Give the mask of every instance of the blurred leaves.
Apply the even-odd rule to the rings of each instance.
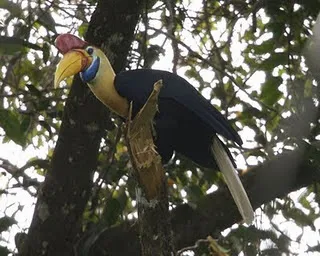
[[[52,16],[51,15],[49,11],[50,10],[46,10],[38,9],[37,16],[38,14],[38,18],[37,22],[38,22],[50,31],[56,33],[56,23]]]
[[[265,80],[267,80],[262,86],[261,93],[260,98],[261,96],[261,101],[268,105],[272,107],[277,101],[281,98],[282,94],[278,89],[278,88],[282,83],[282,78],[280,77],[270,77]]]
[[[256,164],[252,160],[262,163],[275,155],[307,145],[309,162],[320,169],[319,152],[319,87],[305,66],[302,50],[306,43],[317,15],[320,10],[320,3],[316,0],[304,1],[209,1],[197,2],[197,9],[185,1],[175,1],[175,17],[169,17],[169,12],[162,2],[147,8],[137,29],[126,68],[130,69],[155,67],[165,69],[177,68],[178,74],[183,75],[223,113],[237,130],[241,130],[245,143],[243,148],[229,146],[236,157],[241,153],[248,166]],[[0,122],[2,142],[12,141],[24,147],[32,146],[39,149],[43,145],[48,147],[46,160],[32,157],[22,169],[24,176],[23,181],[34,180],[28,175],[32,171],[41,175],[50,167],[49,162],[58,134],[64,104],[68,88],[54,90],[52,85],[54,72],[59,59],[53,44],[57,32],[64,31],[84,36],[96,1],[32,1],[28,2],[0,0],[0,50]],[[84,232],[98,226],[91,234],[91,242],[96,239],[101,228],[119,224],[135,212],[135,185],[128,175],[131,169],[127,149],[123,141],[117,138],[117,129],[109,129],[101,146],[96,173],[99,177],[94,188],[97,192],[90,202],[84,217]],[[171,180],[170,191],[170,204],[174,207],[187,201],[195,207],[204,207],[199,201],[211,187],[218,186],[223,182],[220,172],[201,168],[177,153],[166,166],[167,174]],[[265,255],[289,253],[290,237],[275,224],[270,224],[267,230],[241,226],[232,230],[225,237],[218,235],[222,247],[230,250],[230,254]],[[269,220],[278,214],[297,227],[315,229],[314,221],[320,216],[316,209],[320,202],[319,186],[314,184],[294,203],[288,198],[265,205],[262,209]],[[4,231],[15,223],[10,219],[2,219]],[[207,241],[197,249],[202,253],[209,253]],[[7,248],[0,247],[0,255],[8,254]],[[308,251],[316,251],[319,247],[308,247]],[[13,185],[26,189],[21,182]],[[315,61],[315,70],[318,70],[319,61]],[[9,185],[4,192],[11,192]],[[116,122],[116,126],[121,126],[121,122]],[[261,244],[267,247],[262,250]]]
[[[7,138],[22,146],[26,146],[25,128],[23,124],[19,120],[16,114],[12,111],[5,109],[0,109],[0,126],[4,129]]]
[[[12,15],[16,17],[20,17],[21,13],[22,13],[22,9],[20,5],[9,0],[0,0],[0,9],[4,9],[8,10],[11,14]]]
[[[14,218],[6,216],[1,218],[0,219],[0,233],[7,230],[13,225],[17,223],[17,222]]]
[[[43,49],[39,46],[35,44],[31,43],[19,38],[3,36],[0,36],[0,54],[3,55],[12,55],[18,52],[24,51],[25,47],[36,50],[41,50]]]
[[[0,246],[0,256],[5,256],[9,255],[10,252],[6,247]]]
[[[286,209],[282,211],[285,218],[290,218],[295,221],[296,224],[301,227],[308,226],[310,226],[312,230],[316,231],[316,229],[314,225],[314,221],[319,217],[317,214],[313,213],[306,214],[301,210],[297,208],[286,208]]]

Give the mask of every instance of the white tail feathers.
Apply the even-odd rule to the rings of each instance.
[[[222,144],[218,138],[214,137],[212,148],[212,151],[217,164],[225,179],[227,185],[242,217],[247,224],[252,223],[254,216],[254,212],[252,208],[251,204],[245,190],[237,173],[231,161]]]

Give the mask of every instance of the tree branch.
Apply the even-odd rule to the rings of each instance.
[[[245,174],[242,179],[252,203],[255,209],[268,202],[276,198],[280,198],[291,192],[320,180],[320,173],[316,165],[310,161],[309,150],[300,149],[291,152],[285,153],[263,164],[252,169]],[[242,220],[239,213],[226,186],[220,187],[218,191],[202,198],[198,203],[197,207],[193,208],[186,204],[180,205],[171,211],[171,223],[175,240],[175,247],[179,249],[187,246],[194,245],[198,239],[205,238],[211,234],[215,234]],[[90,254],[97,256],[102,255],[102,251],[108,252],[108,255],[140,255],[137,230],[136,224],[128,222],[121,225],[105,230],[92,248]],[[99,248],[99,253],[96,249]]]

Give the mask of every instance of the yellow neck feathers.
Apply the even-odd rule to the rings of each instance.
[[[100,59],[100,66],[96,76],[92,81],[88,84],[91,90],[97,98],[109,108],[117,114],[125,118],[128,116],[129,104],[127,100],[119,95],[114,86],[115,73],[109,61],[102,51],[98,49],[95,49],[96,54]]]

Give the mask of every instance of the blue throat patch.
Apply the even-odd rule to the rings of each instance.
[[[82,80],[86,83],[89,82],[94,79],[96,75],[100,65],[100,58],[95,56],[94,56],[91,64],[87,69],[82,72],[80,72],[80,76]]]

